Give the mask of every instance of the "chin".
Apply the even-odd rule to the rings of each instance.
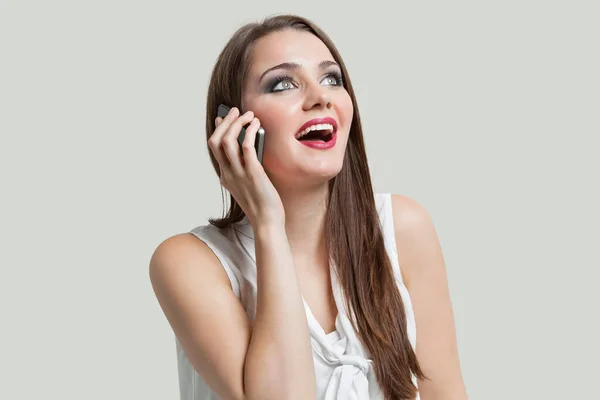
[[[298,185],[316,185],[326,183],[337,176],[341,171],[343,164],[342,160],[336,161],[338,160],[324,160],[319,163],[313,163],[308,165],[304,165],[300,168],[296,176],[301,178],[296,180]]]
[[[317,165],[311,165],[303,171],[305,176],[323,180],[329,180],[333,178],[338,175],[342,168],[342,163],[337,163],[333,165],[329,164]]]
[[[326,183],[337,176],[340,172],[343,166],[343,159],[338,160],[328,159],[323,159],[318,161],[308,162],[305,160],[301,163],[286,163],[284,168],[266,168],[270,170],[268,174],[271,178],[285,184],[297,187],[306,186],[311,186]]]

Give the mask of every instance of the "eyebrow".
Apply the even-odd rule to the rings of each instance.
[[[294,62],[285,62],[270,68],[263,72],[259,79],[259,84],[266,74],[274,70],[279,69],[284,69],[291,70],[296,69],[301,67],[301,64]],[[334,61],[328,60],[324,60],[319,63],[319,68],[322,69],[326,68],[332,65],[335,65],[339,67],[339,64]]]

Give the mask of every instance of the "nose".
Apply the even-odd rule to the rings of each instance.
[[[333,105],[332,100],[327,88],[325,88],[319,84],[313,83],[307,88],[307,92],[305,101],[304,105],[304,109],[307,110],[324,107],[328,109],[331,109]]]

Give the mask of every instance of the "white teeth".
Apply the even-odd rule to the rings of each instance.
[[[296,139],[298,139],[305,135],[311,131],[320,130],[328,130],[331,134],[333,131],[333,126],[330,124],[317,124],[319,125],[314,125],[309,127],[305,129],[301,132],[296,135]]]

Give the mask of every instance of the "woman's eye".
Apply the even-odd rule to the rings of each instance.
[[[291,78],[287,77],[279,77],[275,79],[276,83],[272,85],[270,91],[273,92],[278,92],[290,90],[295,88],[296,86]],[[342,86],[341,74],[335,73],[330,73],[321,81],[322,85],[323,83],[327,86]]]
[[[291,81],[289,80],[282,80],[274,86],[273,85],[272,91],[281,91],[291,89],[294,87]]]
[[[323,81],[327,83],[329,85],[338,85],[338,81],[336,77],[332,75],[328,75]]]

